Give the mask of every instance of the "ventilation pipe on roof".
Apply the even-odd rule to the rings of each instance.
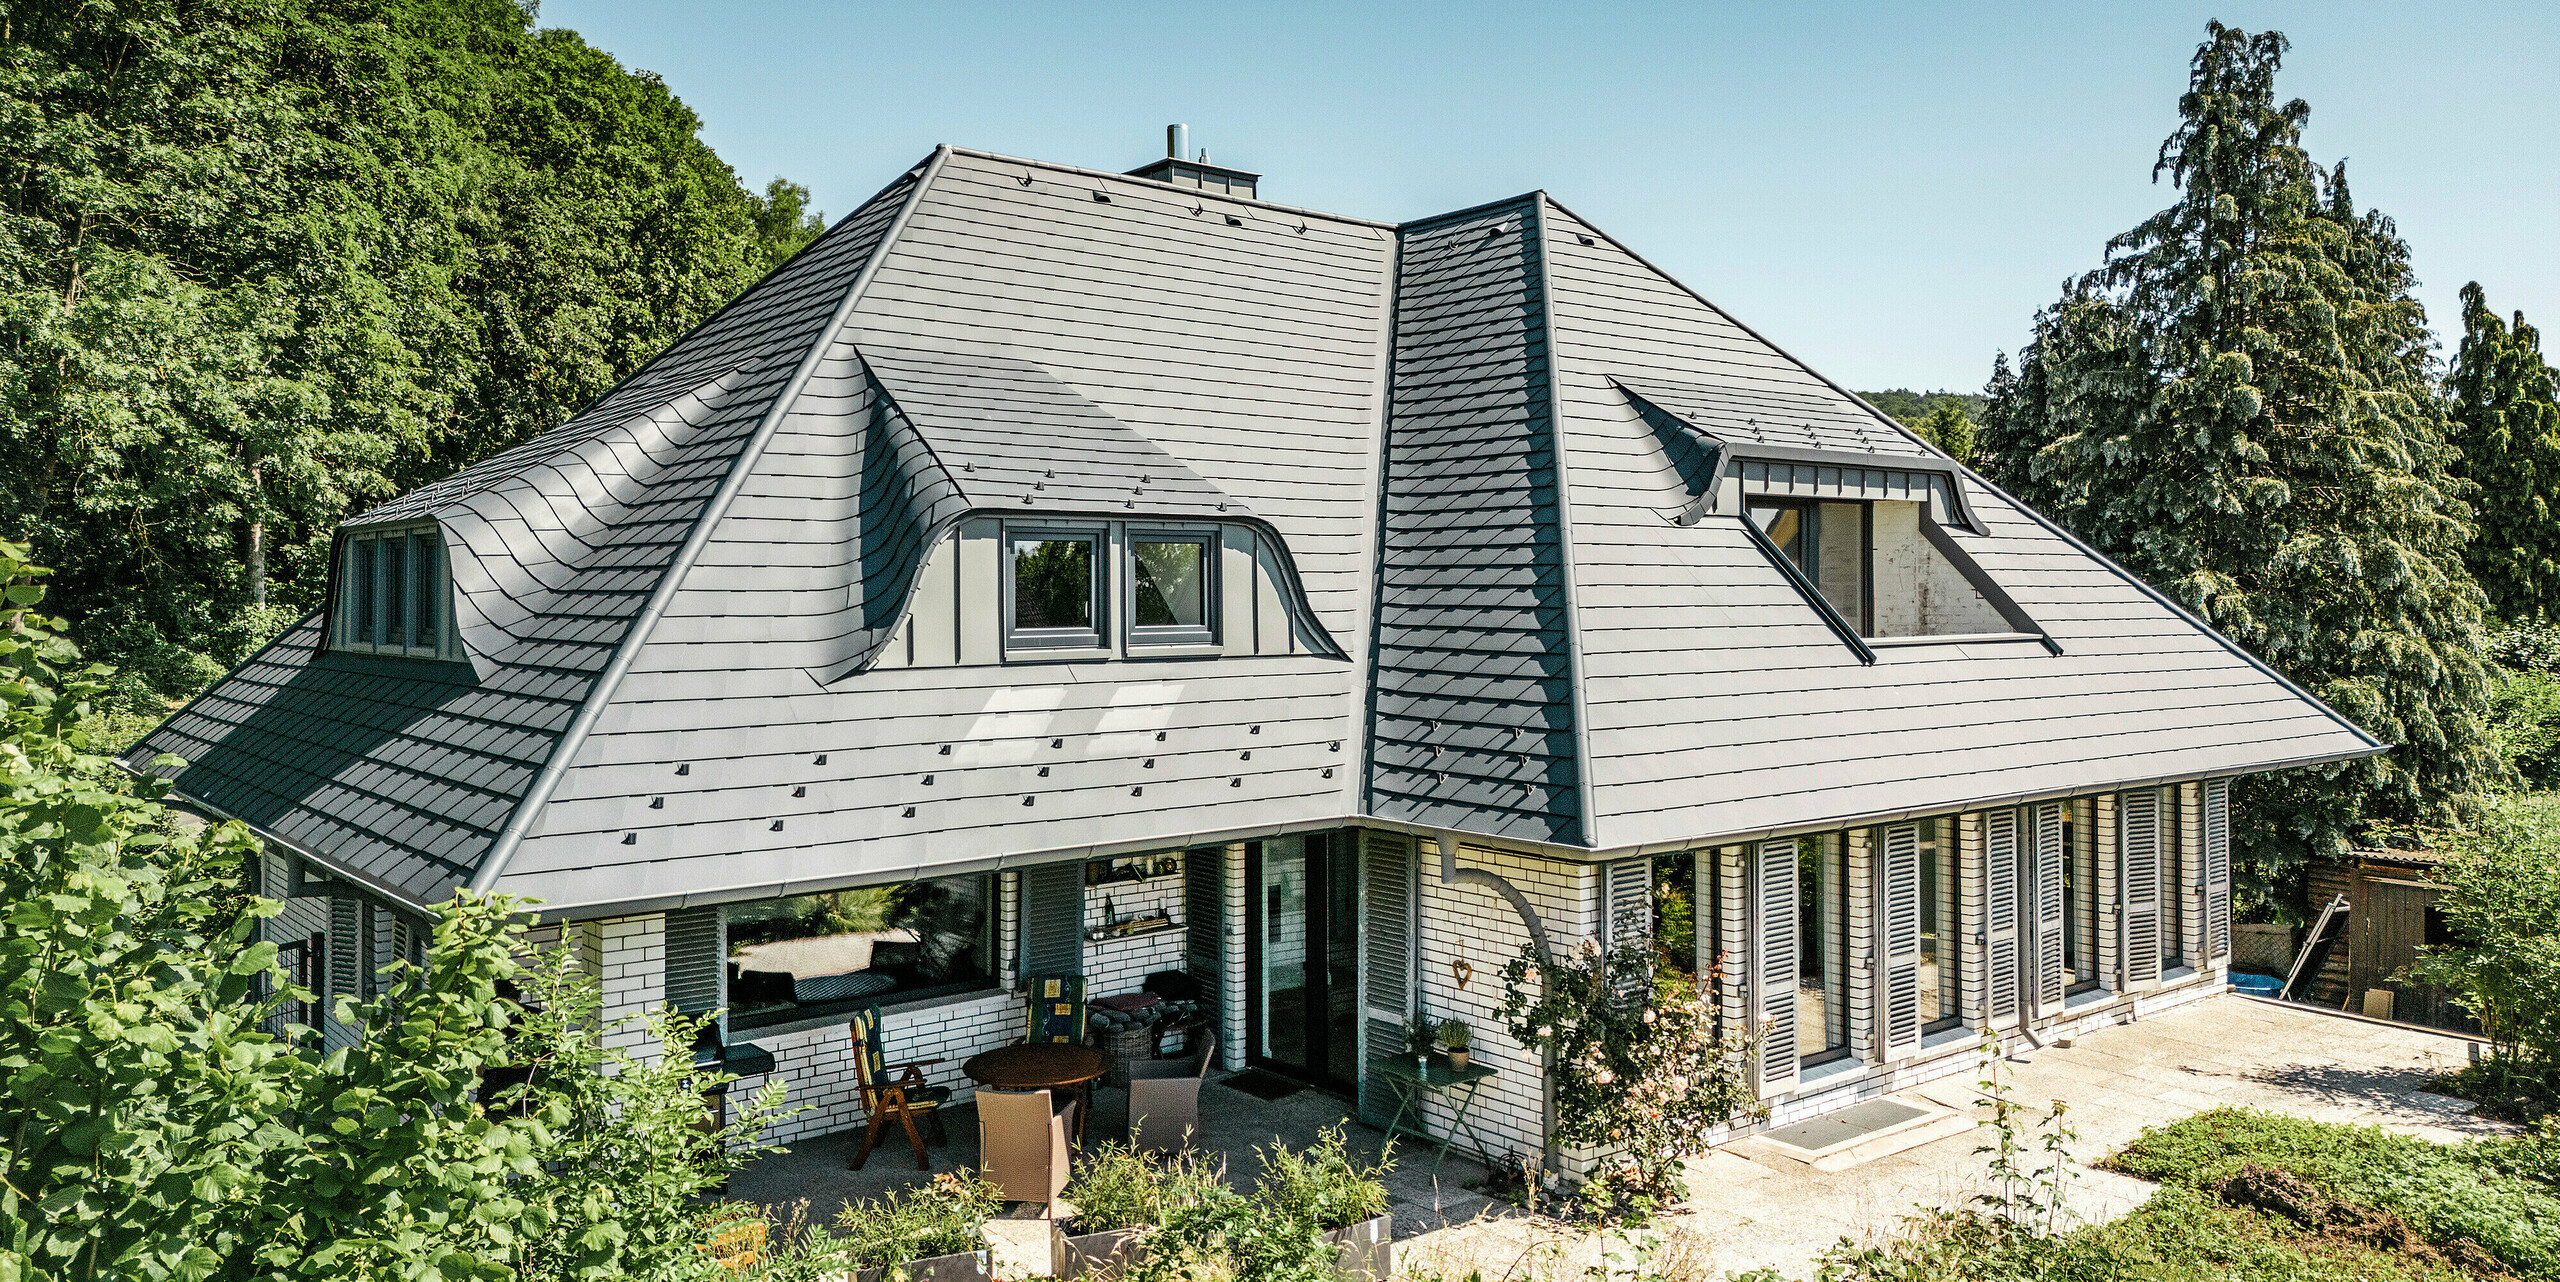
[[[1189,146],[1188,125],[1176,123],[1166,126],[1166,156],[1172,159],[1183,159],[1187,157]]]

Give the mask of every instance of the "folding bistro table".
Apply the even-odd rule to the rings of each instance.
[[[1440,1146],[1432,1169],[1436,1175],[1452,1144],[1461,1131],[1473,1141],[1480,1157],[1489,1152],[1482,1138],[1473,1130],[1468,1117],[1481,1082],[1497,1075],[1494,1069],[1477,1062],[1462,1070],[1452,1070],[1444,1056],[1431,1056],[1427,1068],[1410,1056],[1375,1057],[1368,1062],[1368,1072],[1396,1095],[1398,1104],[1386,1129],[1390,1137],[1400,1132]],[[1431,1095],[1445,1095],[1454,1108],[1447,1138],[1434,1137],[1422,1127],[1422,1099]],[[1408,1126],[1403,1119],[1411,1111],[1416,1122]]]

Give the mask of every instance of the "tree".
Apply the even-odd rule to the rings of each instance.
[[[801,185],[777,177],[769,182],[763,196],[755,201],[753,220],[765,267],[771,270],[816,239],[826,229],[823,214],[808,207],[811,192]]]
[[[567,31],[535,31],[528,6],[501,0],[147,0],[135,4],[18,6],[0,43],[0,153],[14,179],[0,196],[0,536],[23,540],[58,571],[53,601],[92,654],[118,665],[123,700],[146,708],[193,691],[318,600],[335,524],[350,512],[559,423],[766,269],[756,202],[698,138],[696,117],[654,77],[629,72]]]
[[[2462,289],[2464,335],[2446,385],[2458,473],[2477,487],[2478,530],[2467,561],[2494,611],[2511,622],[2547,618],[2560,608],[2560,511],[2555,511],[2552,490],[2560,485],[2560,376],[2542,358],[2537,331],[2517,311],[2510,326],[2489,309],[2480,285],[2473,281]]]
[[[531,969],[519,960],[521,905],[461,896],[441,912],[425,967],[394,966],[372,1002],[341,998],[338,1016],[362,1030],[354,1046],[324,1053],[307,1030],[280,1022],[285,1007],[314,996],[289,984],[255,926],[279,908],[241,886],[256,840],[236,822],[189,833],[160,802],[166,780],[132,780],[85,740],[91,704],[111,686],[36,609],[44,575],[15,543],[0,546],[0,1048],[0,1277],[28,1282],[78,1278],[662,1278],[697,1274],[709,1192],[758,1147],[749,1138],[776,1114],[780,1090],[769,1085],[716,1137],[703,1134],[701,1092],[726,1080],[694,1068],[690,1051],[700,1022],[661,1012],[648,1025],[660,1054],[647,1062],[601,1043],[594,981],[564,955]],[[513,1067],[517,1084],[492,1090],[488,1070]]]
[[[1977,426],[1958,399],[1952,396],[1946,396],[1913,428],[1921,437],[1959,463],[1970,463],[1976,454]]]
[[[2366,761],[2243,780],[2235,795],[2235,845],[2249,891],[2263,902],[2307,855],[2332,850],[2367,816],[2440,822],[2504,774],[2483,715],[2489,679],[2481,657],[2481,597],[2461,559],[2471,531],[2466,484],[2453,474],[2423,312],[2413,296],[2407,249],[2388,219],[2353,206],[2343,165],[2324,172],[2298,144],[2309,106],[2273,96],[2285,39],[2212,25],[2195,58],[2180,117],[2154,168],[2179,190],[2174,204],[2109,242],[2103,267],[2068,284],[2061,300],[2041,313],[2015,372],[1996,366],[1983,449],[1991,474],[2396,749]]]

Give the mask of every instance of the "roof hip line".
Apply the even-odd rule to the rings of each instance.
[[[556,790],[570,762],[611,699],[717,525],[754,470],[766,445],[851,317],[853,309],[889,255],[895,241],[953,151],[948,145],[938,146],[859,273],[844,292],[834,312],[758,424],[675,555],[615,653],[505,825],[497,835],[466,889],[485,896],[496,885],[536,815]]]
[[[1542,189],[1527,196],[1535,238],[1539,294],[1539,321],[1545,352],[1546,413],[1555,469],[1556,516],[1563,599],[1563,632],[1568,673],[1580,834],[1586,847],[1601,849],[1593,788],[1586,692],[1586,674],[1579,643],[1577,581],[1570,474],[1563,428],[1562,394],[1554,309],[1555,301],[1548,241],[1550,202]]]

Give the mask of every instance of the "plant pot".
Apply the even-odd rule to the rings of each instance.
[[[907,1261],[903,1264],[856,1270],[851,1274],[851,1282],[886,1282],[895,1274],[903,1278],[904,1282],[992,1282],[993,1276],[989,1250],[980,1250]]]
[[[1069,1236],[1062,1231],[1057,1234],[1053,1270],[1057,1278],[1114,1279],[1146,1259],[1145,1227],[1132,1227]]]
[[[1336,1271],[1346,1279],[1384,1282],[1394,1274],[1394,1257],[1391,1215],[1380,1215],[1369,1220],[1326,1233],[1323,1237],[1337,1246]]]
[[[1465,1072],[1468,1068],[1470,1060],[1470,1051],[1465,1048],[1455,1048],[1448,1051],[1447,1056],[1449,1066],[1452,1072]]]

